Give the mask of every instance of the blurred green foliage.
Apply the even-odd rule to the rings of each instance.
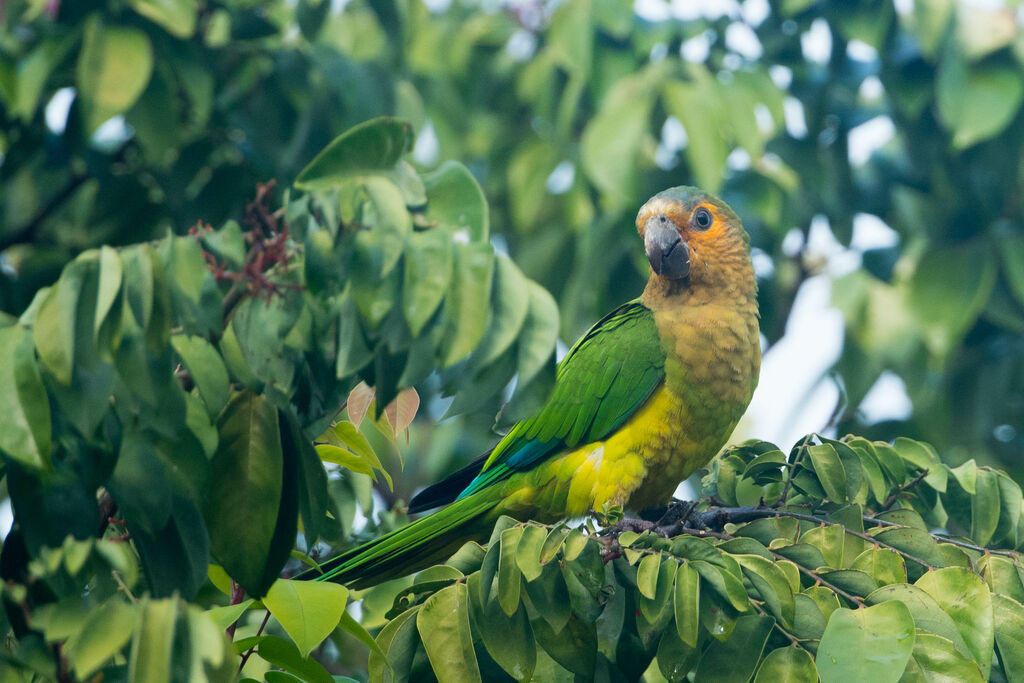
[[[550,380],[556,338],[569,342],[606,311],[640,291],[647,270],[630,224],[637,205],[664,187],[694,183],[721,195],[744,218],[755,252],[767,349],[783,336],[798,290],[809,278],[828,277],[847,325],[842,355],[830,374],[844,391],[837,428],[885,441],[902,434],[934,443],[951,471],[907,445],[896,460],[850,452],[823,442],[790,454],[813,501],[873,506],[912,481],[901,460],[929,470],[912,516],[897,519],[935,568],[965,562],[926,532],[942,523],[983,545],[1016,546],[1021,492],[1007,477],[970,461],[999,464],[1020,480],[1024,447],[1024,69],[1024,40],[1017,11],[929,2],[730,2],[708,12],[607,0],[430,3],[414,0],[9,0],[0,4],[0,318],[0,448],[16,525],[0,553],[8,663],[45,680],[57,675],[232,680],[241,654],[248,674],[273,680],[330,680],[310,652],[336,672],[384,671],[366,652],[399,647],[410,670],[423,672],[449,631],[422,618],[461,599],[446,568],[429,570],[410,583],[352,597],[342,587],[313,589],[276,579],[290,555],[318,557],[317,536],[340,548],[403,523],[401,499],[492,444],[492,425],[514,376],[516,393],[499,420],[525,415]],[[761,616],[743,615],[734,624],[685,614],[674,638],[661,639],[666,615],[647,610],[660,629],[639,623],[647,667],[663,640],[679,662],[697,642],[713,661],[759,661],[715,638],[733,626],[764,646],[788,637]],[[530,647],[549,672],[570,670],[520,637],[524,651],[487,655],[488,628],[530,632],[513,593],[517,577],[471,606],[518,622],[485,619],[482,633],[456,627],[462,661],[514,671]],[[989,589],[1001,676],[1019,667],[1019,567],[963,554]],[[891,653],[915,679],[991,663],[992,641],[966,643],[919,624],[914,646]],[[761,495],[750,483],[786,459],[768,449],[756,466],[743,450],[720,460],[708,482],[712,505],[746,505]],[[871,423],[857,409],[886,369],[902,377],[915,409],[907,420]],[[817,563],[814,553],[803,567],[866,587],[860,574],[891,569],[890,556]],[[804,655],[764,647],[764,676],[810,675]],[[622,568],[608,585],[658,595],[663,582],[648,560],[641,590],[637,567]],[[749,573],[734,573],[751,607],[771,612],[778,597]],[[864,247],[855,234],[868,215],[891,227],[891,245]],[[608,663],[610,632],[599,629],[591,647],[562,654]],[[861,622],[844,616],[809,640],[843,641]],[[881,609],[869,624],[893,636],[910,622]],[[488,555],[469,549],[454,571],[470,576]],[[582,635],[588,637],[605,603],[592,594]],[[707,593],[706,584],[665,572],[667,584]],[[451,421],[413,420],[421,395],[427,416],[467,413]],[[868,155],[859,139],[874,128],[886,143]],[[388,612],[401,592],[422,616]],[[818,247],[824,230],[844,256],[833,260]],[[811,547],[832,541],[801,526]],[[98,623],[109,627],[110,638],[89,638]],[[360,621],[344,611],[359,598]]]
[[[556,294],[566,341],[639,288],[645,271],[628,228],[635,207],[663,187],[690,182],[720,193],[745,218],[755,249],[771,258],[760,266],[762,326],[770,345],[782,335],[796,292],[807,277],[837,274],[807,240],[817,216],[841,245],[850,245],[857,215],[875,215],[895,231],[893,245],[853,250],[861,266],[837,280],[835,298],[847,321],[846,343],[833,375],[846,392],[838,426],[888,438],[903,432],[935,442],[956,462],[974,456],[1015,469],[1024,441],[1024,238],[1018,188],[1022,185],[1024,40],[1013,9],[979,9],[944,0],[903,5],[891,2],[737,2],[681,21],[654,1],[643,18],[619,0],[434,3],[401,0],[210,1],[10,0],[0,15],[0,246],[3,250],[0,307],[15,314],[79,251],[102,244],[127,244],[240,215],[257,181],[277,178],[282,189],[336,133],[374,116],[391,113],[408,119],[421,139],[414,163],[429,169],[445,158],[464,161],[491,203],[491,230],[528,275]],[[884,369],[902,377],[915,407],[913,417],[899,423],[865,424],[856,408]],[[865,123],[885,129],[892,122],[892,139],[868,158],[849,136]]]
[[[21,317],[0,317],[0,403],[8,419],[0,433],[4,479],[15,519],[0,552],[4,633],[12,635],[0,659],[52,680],[103,674],[147,681],[172,658],[196,680],[230,680],[242,667],[219,632],[242,618],[258,598],[292,642],[258,630],[252,641],[236,640],[239,655],[289,670],[295,660],[327,675],[308,654],[337,629],[372,645],[368,631],[346,613],[346,588],[279,580],[291,556],[310,562],[328,547],[355,542],[357,505],[365,518],[375,516],[372,486],[391,496],[394,483],[377,452],[396,454],[420,405],[416,387],[434,374],[465,408],[491,398],[519,376],[509,407],[545,397],[553,376],[559,314],[552,297],[489,243],[487,203],[467,168],[452,161],[421,177],[406,161],[412,127],[396,118],[376,118],[339,135],[303,170],[285,206],[271,211],[267,184],[247,208],[245,233],[235,220],[150,243],[85,250],[66,265],[56,283],[39,290]],[[178,629],[188,614],[185,643],[216,633],[214,640],[184,651],[155,634]],[[379,523],[360,523],[362,533],[376,533],[402,521],[402,509],[388,505]],[[92,621],[113,618],[118,631],[81,646]],[[132,591],[163,600],[138,606]],[[180,598],[208,608],[205,615],[180,603]],[[375,431],[385,441],[374,448],[366,434]],[[33,666],[51,648],[55,659]],[[119,653],[131,640],[130,662]]]

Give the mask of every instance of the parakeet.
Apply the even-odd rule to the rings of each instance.
[[[693,187],[673,187],[654,196],[641,207],[635,222],[650,264],[650,278],[641,296],[613,310],[579,339],[558,365],[554,390],[538,414],[515,425],[487,454],[411,499],[410,513],[447,506],[324,563],[315,578],[363,587],[403,575],[447,558],[466,541],[486,539],[499,515],[547,522],[576,517],[611,506],[637,511],[664,504],[681,481],[708,462],[725,443],[750,401],[758,379],[761,358],[755,278],[749,252],[749,239],[736,214],[720,200]]]

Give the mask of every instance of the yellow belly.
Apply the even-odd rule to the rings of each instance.
[[[693,418],[680,397],[662,385],[631,419],[607,439],[585,445],[555,457],[533,470],[514,475],[506,484],[502,513],[541,519],[556,519],[583,515],[615,504],[637,512],[664,503],[681,481],[711,460],[730,434],[736,423],[724,425],[713,434],[692,424]],[[705,434],[704,438],[695,441],[687,434]]]

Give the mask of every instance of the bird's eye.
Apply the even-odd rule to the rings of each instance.
[[[706,230],[713,224],[713,216],[709,210],[704,207],[698,207],[693,214],[693,222],[696,227],[701,230]]]

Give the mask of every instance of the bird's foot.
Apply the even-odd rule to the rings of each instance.
[[[628,531],[639,533],[652,529],[656,523],[647,520],[632,518],[624,518],[608,529],[609,534],[616,537],[622,533]]]
[[[679,535],[685,527],[697,505],[695,502],[673,500],[662,515],[654,524],[652,531],[667,538]]]

